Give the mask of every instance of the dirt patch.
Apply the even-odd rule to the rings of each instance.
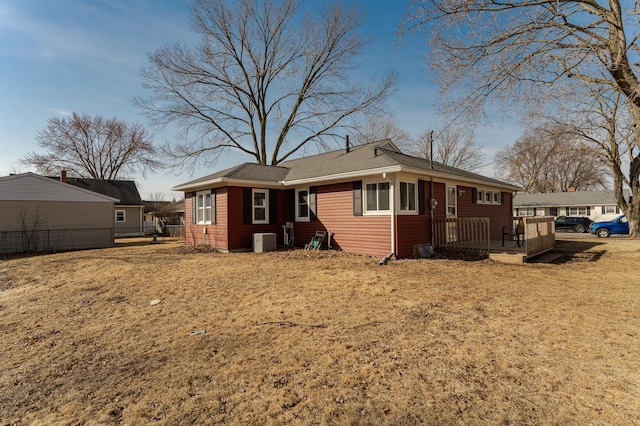
[[[381,267],[378,259],[335,252],[294,250],[260,254],[189,251],[177,243],[123,245],[114,248],[10,259],[0,262],[0,280],[13,283],[0,292],[0,416],[3,424],[136,424],[154,422],[162,424],[507,424],[640,424],[640,366],[640,280],[635,270],[640,258],[636,241],[610,239],[573,252],[590,260],[557,264],[502,264],[490,261],[430,260],[392,261]]]

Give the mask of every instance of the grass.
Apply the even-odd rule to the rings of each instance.
[[[185,250],[179,242],[150,245],[120,244],[114,248],[0,260],[0,419],[2,424],[250,424],[640,424],[640,279],[637,273],[640,243],[627,239],[572,239],[557,242],[561,256],[555,264],[502,264],[490,261],[406,260],[379,266],[377,259],[331,252],[292,251],[262,254],[226,254]]]

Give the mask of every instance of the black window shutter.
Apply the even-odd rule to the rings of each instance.
[[[601,213],[604,214],[605,214],[605,206],[603,206],[605,205],[601,206]]]
[[[615,208],[616,214],[620,213],[620,210],[618,206],[616,204]]]
[[[296,193],[295,189],[290,189],[287,191],[288,195],[288,220],[292,222],[295,221],[296,198]]]
[[[243,224],[252,224],[252,188],[243,188]]]
[[[363,216],[362,185],[362,181],[353,181],[353,212],[354,216]]]
[[[477,204],[477,188],[472,188],[472,202],[473,204]]]
[[[587,206],[587,216],[591,215],[590,214],[590,206]]]
[[[278,222],[277,214],[278,210],[277,201],[277,194],[278,190],[274,189],[270,189],[269,192],[269,223],[272,224],[277,224]]]
[[[504,205],[505,198],[505,194],[506,193],[502,192],[500,194],[500,204],[503,205]]]
[[[193,192],[192,195],[192,224],[196,224],[197,222],[197,192]]]
[[[418,180],[418,211],[419,215],[424,215],[426,210],[425,207],[425,181],[423,180]]]
[[[216,224],[217,209],[216,202],[216,189],[212,189],[211,191],[211,195],[212,215],[212,224]]]
[[[310,187],[309,190],[309,213],[310,221],[317,221],[317,187]]]

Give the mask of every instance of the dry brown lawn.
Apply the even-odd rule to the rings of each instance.
[[[228,254],[188,251],[178,242],[150,245],[121,244],[114,248],[0,260],[0,419],[2,424],[292,424],[355,425],[454,424],[640,424],[640,242],[621,239],[570,239],[557,243],[564,255],[554,264],[502,264],[491,261],[409,260],[378,266],[378,259],[337,253],[296,251],[261,254]]]

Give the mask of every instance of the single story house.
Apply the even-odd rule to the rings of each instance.
[[[118,199],[69,185],[56,180],[30,173],[23,173],[0,178],[0,254],[12,253],[85,249],[113,247],[114,206]]]
[[[610,220],[621,214],[616,202],[614,190],[600,190],[598,191],[578,191],[547,193],[525,194],[515,194],[513,202],[513,216],[581,216],[588,217],[594,221]],[[626,188],[623,192],[624,200],[629,201],[630,193]]]
[[[166,226],[176,227],[184,225],[184,200],[174,201],[158,201],[152,200],[150,201],[144,200],[144,228],[145,234],[158,233],[164,233]]]
[[[301,247],[309,243],[318,230],[330,233],[329,246],[352,253],[385,257],[392,252],[397,258],[413,256],[414,245],[431,242],[433,218],[458,217],[490,217],[490,238],[497,240],[502,239],[502,226],[512,226],[512,194],[518,187],[490,178],[401,153],[391,141],[385,140],[320,154],[287,161],[275,166],[246,163],[175,186],[172,190],[185,192],[185,243],[191,245],[205,244],[226,251],[251,249],[254,234],[275,233],[279,244],[285,243],[284,234],[293,234],[294,246]]]
[[[60,174],[60,180],[74,186],[108,196],[119,200],[114,207],[114,225],[115,237],[144,236],[143,220],[144,214],[144,204],[134,181],[126,180],[108,180],[84,178],[67,177],[64,171]]]

